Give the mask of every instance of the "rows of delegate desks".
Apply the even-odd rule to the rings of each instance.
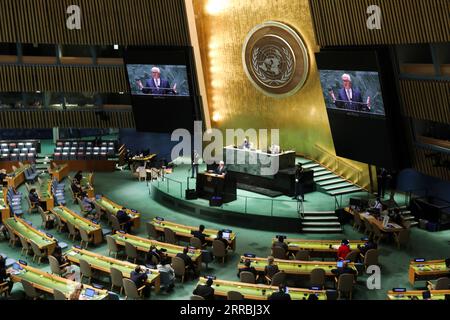
[[[414,286],[415,282],[418,281],[433,280],[437,279],[441,277],[450,277],[450,266],[447,266],[445,260],[429,260],[427,261],[420,259],[417,259],[410,262],[408,276],[410,284]],[[417,260],[422,260],[418,262]]]
[[[166,254],[171,258],[175,257],[178,253],[182,253],[185,247],[166,243],[154,240],[144,238],[136,236],[121,232],[117,232],[112,236],[118,245],[125,246],[125,243],[129,243],[135,247],[141,252],[148,253],[151,246],[155,246],[158,250],[163,249],[167,249]],[[191,258],[193,262],[198,270],[201,268],[201,264],[202,252],[200,249],[196,249],[190,248],[188,254]]]
[[[391,290],[391,291],[388,292],[388,300],[424,300],[423,296],[424,290],[415,290],[400,292],[395,292]],[[445,300],[445,296],[450,294],[450,290],[430,290],[430,298],[427,300]]]
[[[344,209],[344,210],[354,216],[355,214],[359,214],[359,215],[362,221],[366,220],[371,223],[374,227],[378,228],[381,232],[385,233],[390,234],[398,233],[404,230],[405,228],[395,223],[391,222],[390,222],[385,226],[383,225],[383,221],[378,219],[374,216],[367,212],[363,212],[355,211],[355,210],[348,207]]]
[[[284,243],[288,246],[288,251],[294,254],[298,251],[303,250],[309,252],[310,257],[332,257],[336,258],[338,250],[341,244],[342,240],[321,240],[299,239],[288,238],[284,239]],[[349,245],[351,250],[356,250],[359,246],[363,246],[366,242],[362,240],[349,240]],[[272,239],[272,244],[278,241],[277,237]]]
[[[107,198],[103,196],[96,198],[95,199],[94,201],[96,205],[97,205],[104,211],[109,213],[115,216],[118,214],[116,213],[124,207]],[[137,212],[131,209],[126,209],[125,211],[129,216],[130,217],[132,222],[133,222],[133,227],[137,229],[138,228],[140,227],[140,213]]]
[[[336,262],[328,261],[306,261],[296,260],[274,259],[274,264],[278,266],[279,271],[282,271],[287,274],[294,275],[305,276],[309,276],[314,269],[323,269],[325,272],[325,276],[330,277],[336,276],[332,272],[332,270],[337,268]],[[238,269],[241,269],[245,267],[245,261],[247,260],[251,262],[251,266],[255,268],[259,272],[264,272],[265,268],[267,265],[267,258],[255,257],[241,256],[240,260],[238,264]],[[348,263],[348,267],[354,270],[356,276],[357,272],[356,267],[354,263]]]
[[[79,214],[64,206],[57,206],[50,210],[53,214],[58,216],[64,223],[70,223],[78,230],[84,230],[89,236],[92,240],[92,243],[97,245],[103,242],[103,235],[101,225],[94,222],[79,215]]]
[[[97,254],[93,252],[79,248],[74,247],[65,253],[67,259],[72,263],[79,265],[80,259],[87,261],[91,268],[109,274],[111,273],[111,268],[117,269],[121,271],[124,278],[130,278],[132,270],[133,272],[137,265],[132,263]],[[147,285],[155,285],[155,292],[159,292],[160,288],[160,275],[157,270],[147,269]]]
[[[186,239],[189,241],[190,238],[195,237],[190,233],[193,231],[198,231],[198,227],[189,226],[163,220],[160,218],[155,218],[148,223],[152,224],[159,233],[164,233],[164,228],[170,229],[180,238]],[[205,234],[205,239],[209,245],[217,238],[217,234],[219,230],[211,229],[206,229],[202,232]],[[236,246],[236,233],[231,233],[228,240],[230,248],[235,252]]]
[[[21,263],[17,263],[20,267],[21,270],[16,270],[12,267],[7,270],[11,275],[11,280],[14,282],[20,282],[23,280],[27,280],[37,289],[53,295],[55,289],[60,291],[65,294],[67,299],[77,286],[78,282],[54,275]],[[107,290],[103,290],[97,289],[83,283],[83,289],[80,298],[84,300],[102,300],[107,298],[108,294]],[[88,288],[94,291],[95,293],[93,297],[88,297],[84,294]]]
[[[39,230],[34,227],[29,223],[22,219],[18,217],[13,217],[5,220],[4,219],[4,223],[8,229],[10,229],[14,234],[23,238],[29,243],[34,242],[38,246],[41,251],[46,251],[48,255],[52,254],[57,244],[55,239],[46,233]]]
[[[259,300],[267,300],[271,294],[278,291],[278,286],[274,286],[259,284],[252,284],[234,281],[218,280],[217,279],[213,281],[212,289],[213,287],[215,296],[224,297],[231,291],[236,291],[241,293],[244,297],[244,299]],[[319,300],[327,300],[326,290],[313,290],[298,288],[289,288],[289,293],[292,300],[308,300],[310,294],[315,294]],[[199,279],[198,284],[204,285],[208,279],[203,277]]]

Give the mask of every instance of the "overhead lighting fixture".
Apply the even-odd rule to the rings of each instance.
[[[114,50],[118,50],[119,49],[119,45],[118,44],[114,44]]]
[[[120,95],[123,95],[125,93],[123,92],[119,92]]]
[[[38,93],[38,94],[42,92],[39,90],[37,90],[36,93]]]

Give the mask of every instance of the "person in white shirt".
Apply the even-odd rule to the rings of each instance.
[[[165,287],[167,292],[173,291],[175,278],[175,274],[174,270],[170,264],[166,264],[158,263],[157,265],[157,269],[160,273],[161,280],[161,284]]]

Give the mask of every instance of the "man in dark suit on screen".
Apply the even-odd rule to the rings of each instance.
[[[170,87],[169,81],[161,78],[161,70],[157,67],[153,67],[151,70],[152,77],[145,82],[145,88],[142,84],[141,80],[137,80],[137,84],[141,91],[144,93],[156,95],[161,95],[176,94],[176,84],[172,87]]]
[[[362,95],[360,90],[356,88],[353,88],[352,82],[351,78],[349,74],[343,74],[341,78],[343,82],[343,88],[339,89],[337,98],[331,89],[329,93],[336,107],[356,111],[370,111],[370,97],[368,97],[366,105],[363,101]]]

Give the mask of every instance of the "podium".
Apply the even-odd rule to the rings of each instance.
[[[196,188],[197,196],[204,199],[209,200],[213,197],[221,197],[223,203],[231,202],[237,199],[236,192],[237,188],[236,184],[236,180],[228,175],[223,176],[212,173],[204,172],[200,173],[200,171],[197,176],[196,184]]]

